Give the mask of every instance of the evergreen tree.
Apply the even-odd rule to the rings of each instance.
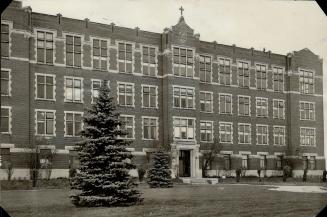
[[[104,81],[99,92],[98,100],[86,114],[83,119],[85,127],[81,134],[84,141],[78,144],[79,157],[80,161],[80,171],[72,180],[71,185],[72,189],[76,189],[81,190],[76,194],[71,196],[72,202],[77,206],[127,206],[135,204],[143,200],[140,196],[140,192],[135,189],[136,185],[130,178],[129,173],[130,169],[135,169],[135,165],[131,163],[132,155],[126,148],[131,143],[118,137],[126,135],[125,131],[118,128],[123,124],[119,119],[119,115],[116,111],[116,106],[114,105],[112,97],[109,96],[109,89]]]
[[[165,188],[172,187],[173,185],[171,177],[171,172],[169,166],[169,155],[160,150],[154,153],[152,159],[153,163],[152,168],[149,169],[147,182],[150,186],[152,188]]]

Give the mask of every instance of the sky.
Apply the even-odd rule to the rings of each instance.
[[[114,23],[119,26],[131,28],[138,27],[142,30],[161,33],[165,27],[170,27],[176,24],[180,15],[179,7],[183,6],[185,20],[191,28],[201,35],[200,39],[206,41],[216,41],[221,44],[233,45],[248,48],[253,47],[258,50],[266,49],[276,53],[282,54],[307,48],[324,59],[324,84],[327,85],[327,17],[315,1],[259,0],[55,0],[23,0],[23,6],[31,6],[32,11],[55,15],[60,12],[64,17],[80,19],[88,18],[92,21],[107,24]],[[325,156],[327,156],[327,87],[324,86],[324,106],[325,126]]]

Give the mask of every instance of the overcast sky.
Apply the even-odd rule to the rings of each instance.
[[[289,52],[299,50],[306,47],[324,59],[324,81],[326,86],[327,78],[326,72],[327,66],[327,18],[323,12],[315,1],[289,1],[239,0],[55,0],[23,0],[23,6],[31,6],[33,11],[55,15],[60,12],[64,17],[69,17],[79,19],[89,18],[91,21],[108,24],[113,22],[117,25],[132,28],[139,27],[144,30],[162,33],[165,27],[170,27],[176,24],[180,15],[179,7],[183,5],[185,20],[195,31],[201,35],[200,39],[207,41],[216,41],[220,43],[229,45],[233,44],[247,48],[253,47],[260,50],[264,48],[280,54],[286,54]],[[327,87],[324,91],[325,117],[327,118]],[[325,147],[327,147],[327,120],[325,121]]]

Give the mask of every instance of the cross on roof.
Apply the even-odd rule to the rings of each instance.
[[[183,16],[183,12],[184,10],[182,6],[178,9],[181,11],[181,16]]]

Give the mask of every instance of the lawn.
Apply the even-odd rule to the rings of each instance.
[[[142,205],[130,207],[104,208],[77,208],[72,205],[68,197],[70,190],[60,189],[28,190],[6,191],[1,191],[1,206],[13,217],[31,217],[42,216],[50,217],[58,216],[65,217],[108,216],[112,217],[149,216],[165,216],[167,217],[194,216],[198,217],[203,216],[209,217],[216,216],[290,216],[302,217],[315,216],[327,203],[327,193],[299,193],[270,191],[268,186],[254,185],[218,184],[220,185],[178,185],[170,189],[151,189],[145,186],[141,187],[142,192],[145,199]]]

